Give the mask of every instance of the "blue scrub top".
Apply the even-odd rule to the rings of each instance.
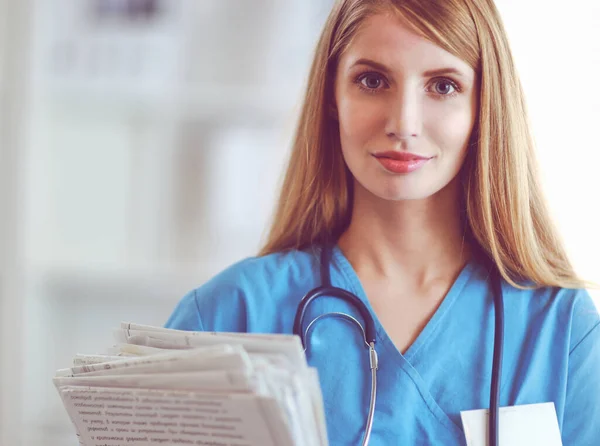
[[[494,328],[493,292],[486,268],[474,260],[464,267],[428,324],[404,354],[399,352],[375,316],[379,360],[378,391],[371,445],[465,445],[460,411],[489,407]],[[546,287],[535,290],[519,290],[503,282],[505,313],[505,339],[500,406],[554,402],[565,446],[587,446],[600,444],[600,316],[587,291]],[[165,326],[183,330],[273,333],[291,333],[297,305],[306,292],[320,285],[319,252],[293,251],[246,259],[230,267],[183,298]],[[318,369],[323,394],[330,445],[357,445],[362,440],[370,399],[370,376],[368,354],[358,328],[339,318],[325,318],[314,325],[307,355],[309,364]],[[335,247],[330,267],[332,284],[357,294],[374,314],[356,273],[340,249]],[[308,307],[307,321],[324,312],[343,311],[360,318],[355,309],[334,298],[322,297]]]

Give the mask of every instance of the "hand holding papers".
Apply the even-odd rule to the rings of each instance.
[[[114,334],[118,343],[106,355],[77,355],[71,368],[59,370],[54,381],[77,432],[81,444],[85,446],[101,446],[165,444],[231,446],[281,446],[328,445],[322,399],[316,370],[308,367],[299,339],[289,335],[189,332],[123,323]]]

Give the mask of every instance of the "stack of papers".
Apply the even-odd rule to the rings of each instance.
[[[54,382],[74,426],[81,445],[88,446],[154,445],[267,446],[327,446],[327,437],[322,397],[316,370],[308,366],[299,338],[295,336],[234,333],[190,332],[123,323],[115,332],[116,344],[106,355],[77,355],[71,368],[57,371]]]

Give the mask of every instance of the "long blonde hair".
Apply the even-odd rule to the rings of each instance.
[[[338,127],[330,112],[336,68],[340,57],[366,18],[378,13],[398,13],[409,21],[420,35],[469,64],[479,76],[480,91],[478,116],[471,138],[471,147],[461,171],[468,233],[474,243],[497,268],[506,281],[519,288],[530,288],[516,282],[524,280],[533,282],[534,286],[554,286],[568,288],[579,288],[591,286],[576,275],[550,216],[542,194],[524,97],[501,18],[492,0],[338,0],[334,6],[320,37],[309,76],[306,94],[294,140],[290,159],[268,238],[259,255],[294,249],[304,249],[319,244],[336,240],[349,225],[352,211],[352,177],[343,160]]]

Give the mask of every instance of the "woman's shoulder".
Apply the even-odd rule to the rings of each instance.
[[[171,328],[200,331],[261,331],[266,332],[281,331],[284,327],[278,327],[278,315],[283,309],[297,304],[306,291],[316,286],[318,266],[318,258],[311,248],[306,250],[288,250],[257,257],[248,257],[233,264],[223,270],[202,285],[186,294],[176,308],[166,325]]]
[[[530,376],[536,376],[534,381],[542,394],[554,396],[546,399],[554,401],[561,424],[562,437],[566,444],[594,444],[600,431],[599,415],[600,409],[598,398],[600,394],[600,317],[597,307],[588,290],[584,288],[577,289],[554,287],[545,287],[535,290],[533,300],[539,302],[535,312],[531,312],[529,334],[521,358],[530,358]],[[581,423],[580,418],[582,413],[588,414],[592,423]]]
[[[210,283],[232,287],[243,288],[254,286],[261,283],[268,283],[272,285],[276,282],[283,280],[289,277],[305,277],[312,274],[318,261],[318,259],[311,250],[294,250],[296,249],[277,252],[261,256],[248,257],[233,264],[214,276],[208,283]]]
[[[585,338],[591,333],[596,334],[600,338],[600,315],[596,304],[589,291],[585,288],[566,288],[555,286],[535,286],[534,282],[527,280],[522,280],[517,283],[527,288],[523,289],[511,285],[507,280],[502,279],[502,288],[504,300],[505,316],[505,323],[512,332],[515,338],[524,341],[540,337],[550,337],[554,346],[561,342],[566,351],[572,351]],[[473,283],[483,292],[488,293],[493,286],[490,266],[483,262],[473,262],[476,266],[472,277]]]
[[[557,288],[554,287],[550,293],[556,303],[558,317],[558,323],[568,330],[569,336],[570,353],[574,351],[588,336],[595,333],[598,340],[600,340],[600,316],[597,305],[592,298],[588,290],[584,288],[577,289]]]
[[[553,333],[555,337],[559,337],[563,339],[570,353],[591,333],[597,331],[600,336],[600,315],[596,304],[586,288],[566,288],[551,286],[543,286],[530,290],[524,290],[513,288],[509,294],[509,304],[513,312],[512,317],[527,316],[530,328],[535,328],[540,336]]]

